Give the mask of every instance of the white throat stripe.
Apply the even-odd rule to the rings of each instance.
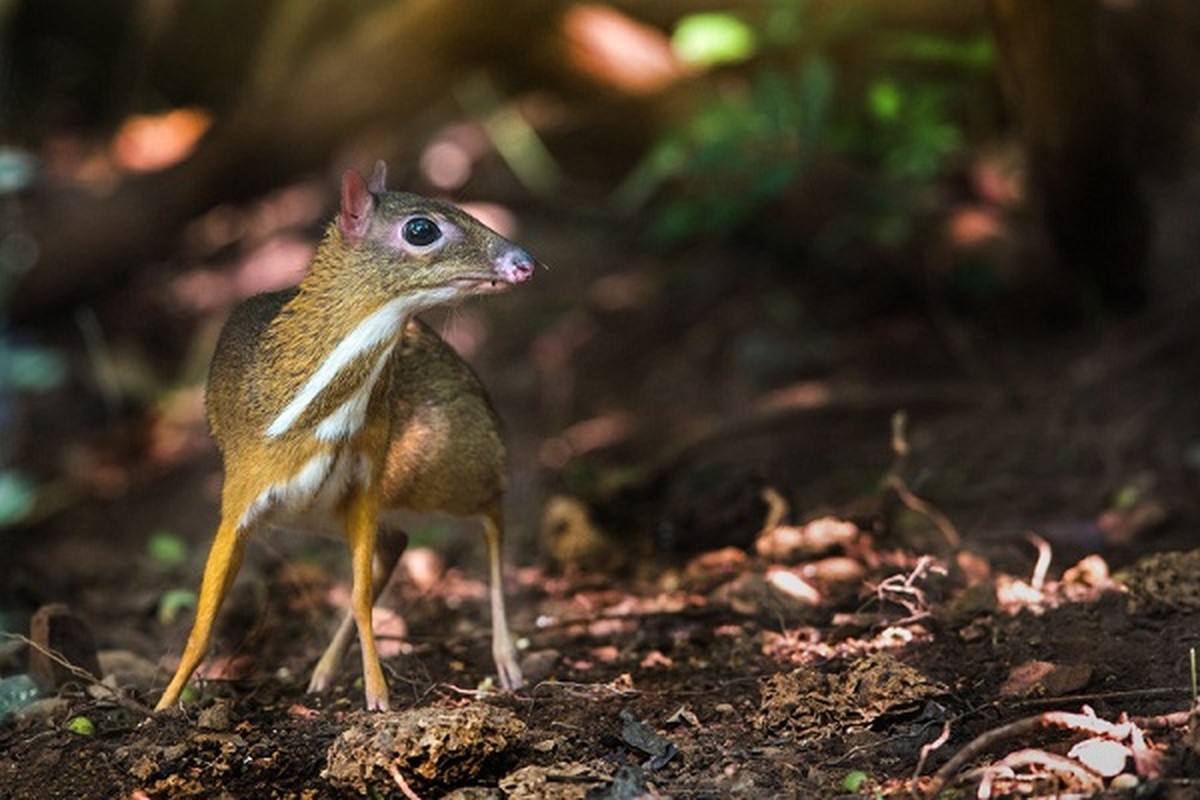
[[[359,431],[364,423],[368,404],[376,383],[394,348],[388,346],[379,356],[366,381],[356,389],[352,395],[318,424],[315,435],[318,440],[326,442],[334,442],[349,438]]]
[[[361,355],[396,335],[406,320],[409,307],[413,304],[411,297],[392,299],[365,318],[338,344],[287,405],[265,430],[269,438],[275,438],[287,432],[311,404],[329,385],[339,373]],[[355,408],[344,405],[331,415],[350,414]],[[371,385],[378,376],[378,371],[384,361],[383,356],[371,375]],[[370,394],[369,385],[366,390],[366,399]],[[358,399],[352,396],[350,403]]]

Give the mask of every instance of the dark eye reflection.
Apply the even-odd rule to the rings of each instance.
[[[419,247],[424,247],[434,243],[441,237],[441,232],[436,223],[425,217],[415,217],[404,223],[402,235],[406,243]]]

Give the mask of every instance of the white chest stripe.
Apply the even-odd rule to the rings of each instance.
[[[268,521],[282,519],[293,523],[303,511],[319,511],[323,519],[332,513],[335,504],[343,498],[347,490],[354,486],[365,487],[370,484],[372,473],[371,464],[365,456],[329,453],[321,453],[308,460],[291,480],[270,485],[262,491],[249,506],[237,523],[243,535],[269,514]]]
[[[334,349],[286,406],[266,429],[268,437],[275,438],[287,432],[311,404],[328,386],[340,372],[362,354],[397,334],[407,317],[406,310],[413,302],[407,297],[389,301],[360,322]],[[330,416],[336,416],[340,409]]]
[[[312,457],[289,482],[272,484],[262,491],[249,506],[238,522],[239,529],[245,530],[261,515],[273,507],[281,504],[286,506],[302,499],[307,499],[316,493],[329,474],[333,465],[333,454],[323,453]]]
[[[351,397],[321,421],[314,432],[317,439],[324,442],[336,442],[353,436],[362,426],[365,419],[368,403],[381,373],[392,353],[393,347],[388,347],[378,356],[377,360],[365,382],[355,390]]]

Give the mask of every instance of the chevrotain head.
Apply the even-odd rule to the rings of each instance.
[[[367,282],[371,288],[390,296],[409,294],[420,297],[420,305],[433,305],[476,294],[499,292],[530,279],[537,263],[527,252],[451,204],[406,193],[385,190],[386,166],[379,161],[368,184],[356,170],[344,173],[341,189],[341,207],[335,224],[343,252],[335,260],[354,264],[354,280]]]

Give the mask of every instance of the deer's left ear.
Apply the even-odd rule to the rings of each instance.
[[[344,172],[341,188],[341,204],[337,222],[339,229],[344,237],[351,242],[361,241],[369,228],[374,205],[374,199],[362,177],[356,170],[351,169]]]
[[[370,179],[368,183],[368,187],[373,194],[381,194],[386,191],[386,177],[387,169],[384,161],[381,159],[376,162]]]

